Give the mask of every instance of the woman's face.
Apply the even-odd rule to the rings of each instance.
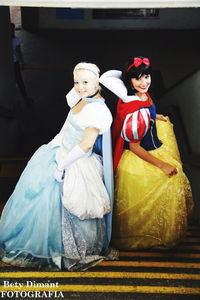
[[[74,73],[74,88],[76,92],[77,93],[78,93],[81,98],[87,97],[93,95],[98,90],[99,86],[99,82],[97,77],[92,71],[80,69],[81,70],[76,70]]]
[[[144,74],[137,79],[135,78],[131,78],[131,82],[134,88],[134,89],[138,91],[138,93],[142,94],[147,92],[151,84],[151,75],[149,74]]]

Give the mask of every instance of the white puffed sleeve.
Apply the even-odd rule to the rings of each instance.
[[[112,122],[112,116],[107,106],[97,102],[93,102],[88,104],[87,104],[81,112],[77,121],[79,126],[83,128],[84,129],[89,127],[94,128],[96,128],[100,130],[100,134],[102,134],[107,131],[110,127]]]

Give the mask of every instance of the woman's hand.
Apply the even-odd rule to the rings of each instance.
[[[156,119],[162,121],[167,122],[167,120],[165,116],[161,114],[156,114]]]
[[[130,150],[134,153],[139,157],[144,160],[148,162],[162,170],[166,175],[166,176],[171,177],[174,175],[176,175],[178,173],[177,169],[173,166],[157,158],[140,146],[140,142],[136,143],[131,143],[129,144],[130,148]]]
[[[177,169],[173,166],[167,163],[163,162],[162,163],[160,167],[160,168],[169,178],[177,174],[178,173]]]

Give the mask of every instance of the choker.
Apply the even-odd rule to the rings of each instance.
[[[87,96],[90,98],[92,98],[96,96],[99,92],[99,90],[97,90],[93,95]]]

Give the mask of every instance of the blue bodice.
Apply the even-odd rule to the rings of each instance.
[[[150,126],[146,134],[141,141],[140,145],[146,150],[148,151],[153,150],[160,147],[162,144],[162,142],[158,139],[156,125],[156,111],[155,104],[152,105],[152,106],[148,108],[150,113]]]

